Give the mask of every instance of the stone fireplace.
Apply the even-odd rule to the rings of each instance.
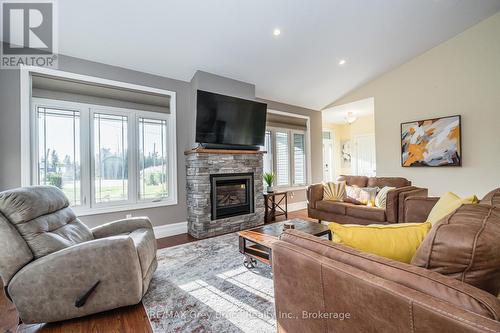
[[[232,150],[215,150],[198,148],[186,152],[187,182],[187,207],[188,231],[194,238],[204,238],[245,229],[263,224],[264,211],[262,174],[263,170],[263,159],[262,152],[256,151]]]

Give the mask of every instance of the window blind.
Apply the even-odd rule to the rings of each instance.
[[[282,115],[269,112],[267,114],[266,125],[269,127],[282,128],[300,130],[307,130],[307,120],[303,118]]]
[[[290,169],[289,149],[289,139],[288,132],[283,132],[277,131],[275,135],[276,144],[276,166],[277,186],[285,186],[289,185],[289,173]]]
[[[166,113],[170,113],[170,96],[106,85],[69,79],[42,75],[32,75],[32,97],[44,98],[91,104],[106,106],[132,109],[146,111]]]
[[[264,161],[263,160],[264,172],[267,173],[273,172],[273,159],[272,140],[272,136],[271,131],[266,130],[265,135],[265,142],[264,149],[266,152],[263,157]]]
[[[304,134],[300,133],[293,133],[293,148],[294,156],[293,160],[294,164],[294,185],[304,185],[306,182],[306,167],[305,162],[306,164],[305,151],[305,139]]]

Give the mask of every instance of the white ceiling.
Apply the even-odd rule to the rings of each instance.
[[[319,110],[352,89],[446,40],[500,10],[500,0],[176,0],[153,1],[121,0],[58,0],[59,20],[59,47],[60,53],[182,80],[189,81],[197,69],[256,84],[256,96]],[[282,31],[280,37],[274,37],[272,32],[277,26]],[[347,58],[347,64],[339,68],[338,61],[342,58]]]
[[[346,118],[349,112],[357,118],[370,116],[374,116],[374,99],[372,98],[365,99],[349,103],[326,109],[323,110],[322,114],[322,118],[323,124],[346,124]]]

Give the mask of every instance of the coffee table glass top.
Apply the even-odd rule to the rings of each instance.
[[[331,241],[331,233],[328,227],[320,223],[296,219],[292,220],[268,224],[255,228],[238,232],[239,238],[239,252],[245,255],[244,264],[246,268],[253,268],[257,260],[269,265],[271,262],[272,252],[271,248],[273,243],[277,242],[279,240],[279,236],[284,232],[284,223],[292,223],[296,230],[316,236],[320,237],[326,235]]]
[[[293,220],[287,221],[286,222],[292,223],[295,227],[295,230],[301,231],[309,234],[316,235],[329,232],[329,228],[327,226],[320,223],[301,220],[297,219]],[[265,225],[249,230],[250,231],[256,232],[270,236],[273,236],[277,238],[283,233],[285,221],[282,222],[279,222]]]

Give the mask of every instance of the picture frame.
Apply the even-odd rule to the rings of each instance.
[[[401,167],[458,167],[462,166],[462,144],[461,115],[455,115],[401,123]]]

